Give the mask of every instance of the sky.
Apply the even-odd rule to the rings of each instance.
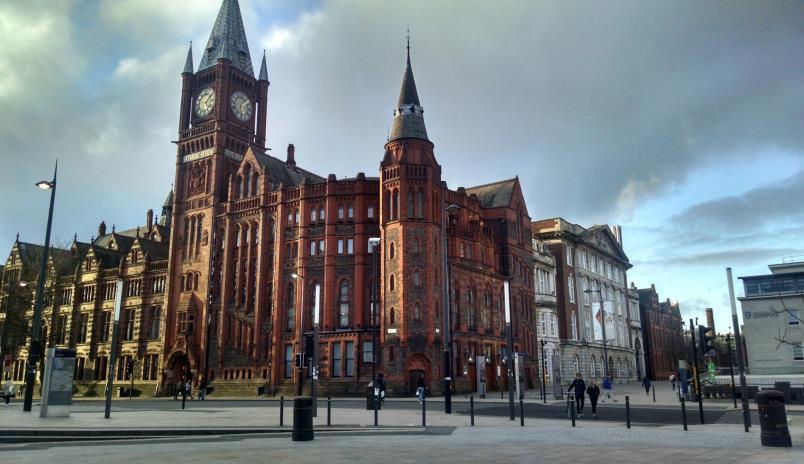
[[[703,307],[714,307],[719,333],[731,326],[725,271],[731,265],[736,276],[767,273],[767,265],[804,252],[804,6],[799,1],[502,1],[240,0],[254,69],[266,49],[269,79],[268,144],[280,158],[289,142],[295,144],[298,164],[326,176],[377,175],[403,71],[406,29],[410,29],[412,62],[428,132],[450,188],[476,185],[519,175],[532,219],[560,217],[585,226],[601,223],[622,225],[625,250],[634,266],[627,277],[641,288],[655,284],[661,299],[679,300],[684,318],[703,317]],[[53,235],[59,244],[96,235],[99,221],[125,229],[143,224],[148,207],[158,212],[174,178],[181,69],[191,40],[197,67],[221,0],[0,0],[0,225],[0,244],[10,247],[18,231],[22,241],[43,243],[48,197],[32,184],[51,175],[56,158],[60,164]]]

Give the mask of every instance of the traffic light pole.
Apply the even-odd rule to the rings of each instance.
[[[694,359],[695,374],[694,378],[696,389],[696,395],[698,400],[700,424],[704,424],[704,415],[702,401],[702,390],[700,382],[700,369],[698,357],[698,351],[696,347],[695,332],[696,327],[692,318],[690,320],[691,340]]]

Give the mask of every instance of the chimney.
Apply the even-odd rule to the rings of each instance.
[[[289,166],[294,166],[296,165],[295,158],[295,149],[294,144],[289,144],[287,148],[287,155],[286,164],[291,165]]]
[[[147,221],[146,220],[147,227],[147,231],[151,231],[153,224],[154,217],[154,213],[152,209],[148,209],[146,217]]]
[[[106,234],[106,225],[104,221],[101,221],[98,228],[98,237],[102,236]]]
[[[707,308],[705,309],[707,324],[707,326],[716,334],[715,329],[713,313],[713,309],[711,308]]]

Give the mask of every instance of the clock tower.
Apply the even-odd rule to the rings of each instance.
[[[215,217],[221,214],[220,205],[228,200],[230,176],[237,170],[248,148],[265,151],[268,82],[265,55],[262,60],[259,75],[255,77],[246,36],[237,0],[223,0],[222,4],[197,69],[194,70],[191,44],[182,75],[182,85],[173,206],[173,217],[168,274],[171,278],[166,314],[164,367],[167,373],[164,382],[176,382],[183,376],[203,375],[207,368],[218,361],[204,354],[209,343],[208,334],[214,336],[207,325],[215,322],[209,309],[210,275],[214,243]]]

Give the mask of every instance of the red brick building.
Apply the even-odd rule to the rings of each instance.
[[[516,350],[535,354],[530,221],[517,178],[472,188],[447,189],[427,134],[409,56],[378,179],[359,173],[351,179],[317,175],[299,166],[293,144],[282,161],[265,151],[268,84],[265,56],[257,77],[253,70],[237,1],[224,0],[198,69],[194,72],[191,50],[183,74],[170,254],[163,369],[167,385],[188,371],[200,375],[207,371],[220,390],[256,387],[291,390],[296,381],[292,362],[302,334],[311,332],[315,284],[321,285],[320,367],[322,388],[331,392],[357,392],[370,379],[372,342],[370,302],[374,271],[368,238],[381,237],[378,262],[380,367],[393,390],[409,390],[418,375],[423,373],[434,391],[440,390],[445,276],[442,253],[449,253],[454,369],[459,389],[473,386],[474,354],[488,354],[487,377],[494,378],[503,351],[502,288],[504,279],[512,279],[512,304]],[[444,251],[442,219],[447,223],[448,247]],[[535,361],[527,366],[532,379]]]
[[[679,359],[686,359],[687,350],[685,346],[682,321],[679,304],[668,299],[661,303],[653,283],[650,288],[638,289],[640,314],[642,322],[646,370],[647,375],[653,380],[664,380],[677,371]]]

